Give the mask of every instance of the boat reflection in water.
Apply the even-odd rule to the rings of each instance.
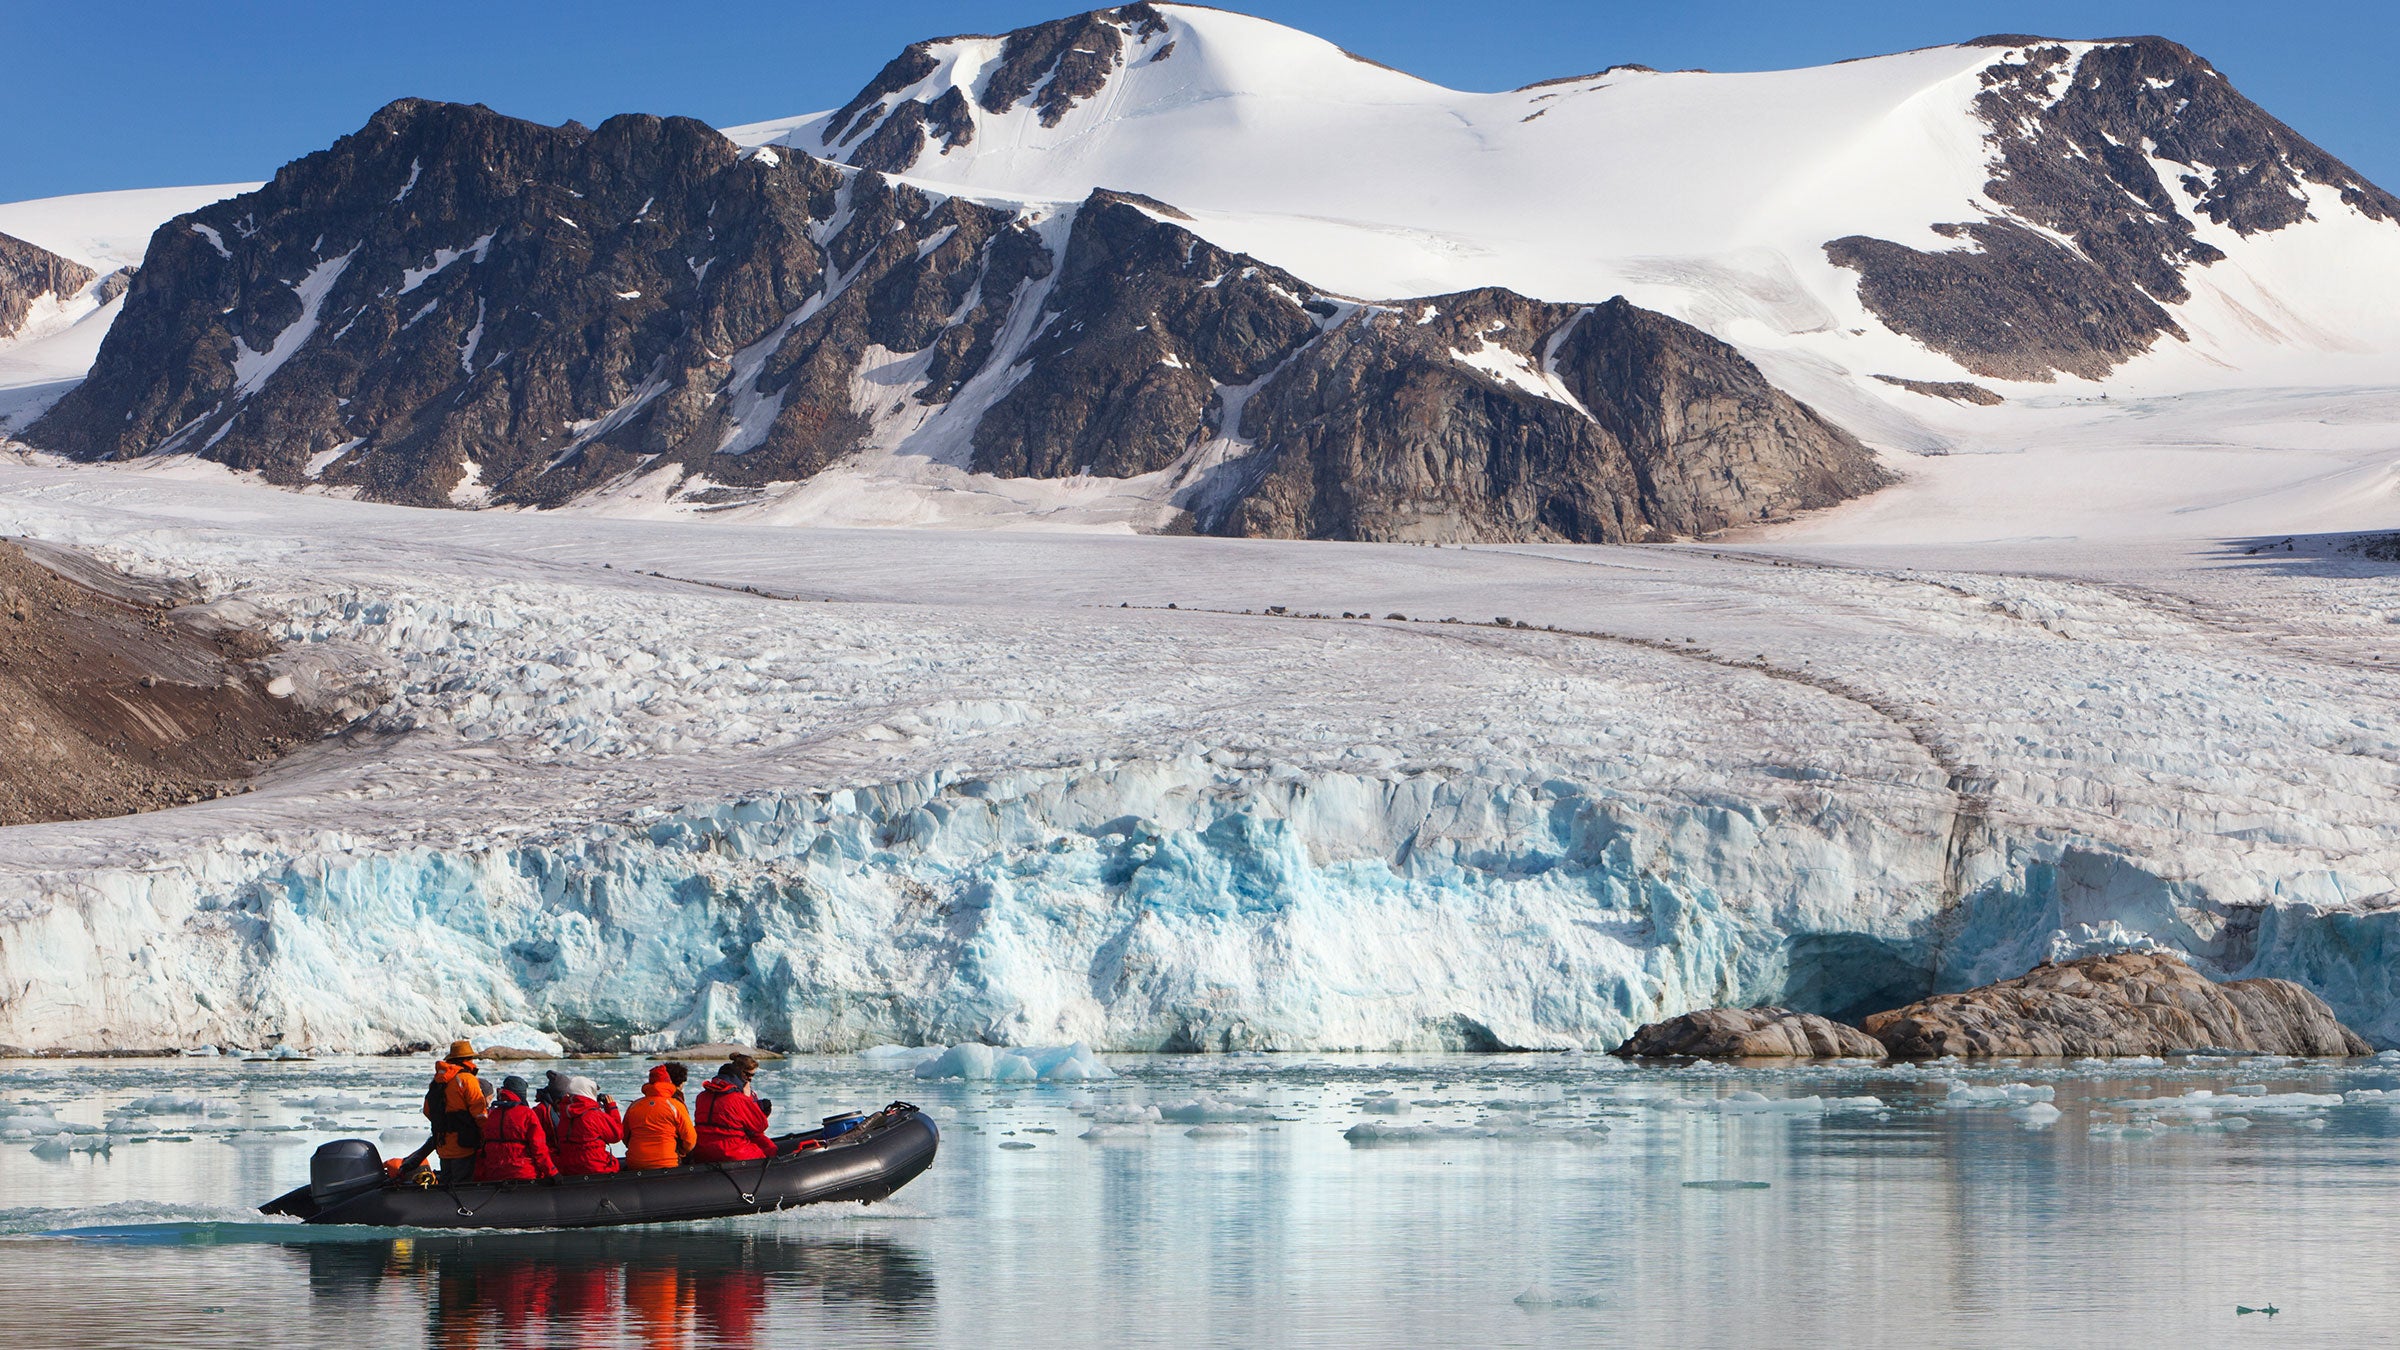
[[[859,1333],[882,1345],[931,1335],[936,1281],[915,1253],[877,1237],[821,1239],[685,1229],[622,1230],[510,1233],[296,1244],[307,1263],[312,1302],[384,1312],[397,1285],[426,1308],[427,1344],[444,1347],[759,1347],[790,1342],[796,1333]]]

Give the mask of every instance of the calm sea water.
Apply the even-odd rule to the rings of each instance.
[[[314,1143],[363,1134],[397,1155],[421,1140],[414,1114],[426,1064],[371,1059],[266,1066],[215,1061],[0,1062],[0,1298],[20,1343],[48,1346],[1118,1346],[1127,1345],[2144,1346],[2400,1344],[2400,1065],[2200,1060],[2127,1071],[2031,1062],[1981,1068],[1629,1069],[1601,1057],[1113,1057],[1120,1079],[1076,1087],[927,1082],[845,1057],[772,1064],[760,1082],[784,1121],[906,1097],[934,1110],[946,1133],[935,1169],[889,1203],[657,1229],[460,1236],[318,1229],[262,1219],[248,1208],[303,1181]],[[631,1060],[577,1065],[627,1096],[643,1066]],[[1773,1103],[1807,1096],[1880,1101],[1792,1111]],[[56,1138],[41,1116],[107,1130]],[[1348,1137],[1363,1122],[1397,1135],[1372,1144]],[[2290,1100],[2292,1094],[2351,1094],[2341,1105]]]

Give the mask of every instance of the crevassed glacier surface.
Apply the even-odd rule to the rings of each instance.
[[[743,529],[508,515],[436,515],[272,493],[218,475],[0,467],[0,529],[93,548],[129,570],[183,576],[274,617],[292,669],[367,712],[348,737],[282,764],[251,794],[143,817],[6,831],[0,849],[0,1044],[47,1049],[283,1044],[373,1050],[513,1023],[593,1048],[735,1040],[806,1049],[973,1042],[1122,1049],[1608,1047],[1640,1021],[1708,1004],[1769,1000],[1845,1014],[2008,976],[2061,952],[2149,942],[2187,952],[2213,973],[2299,978],[2374,1040],[2400,1041],[2389,972],[2400,683],[2373,660],[2400,602],[2391,569],[2344,561],[2229,567],[2199,552],[1963,553],[1808,559],[1717,549],[1425,548]]]

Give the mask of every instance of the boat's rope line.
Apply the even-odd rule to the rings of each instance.
[[[740,1181],[724,1163],[712,1163],[711,1167],[725,1177],[735,1188],[737,1194],[745,1205],[755,1208],[757,1204],[757,1193],[761,1189],[774,1162],[780,1154],[770,1154],[762,1159],[759,1177],[748,1190],[744,1190]]]
[[[464,1217],[473,1217],[502,1191],[503,1187],[496,1186],[472,1209],[468,1208],[460,1200],[456,1190],[446,1184],[443,1188],[455,1205],[457,1214]]]

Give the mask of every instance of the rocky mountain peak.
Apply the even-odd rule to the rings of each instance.
[[[64,301],[95,281],[96,274],[89,268],[12,236],[0,234],[0,340],[21,332],[37,302],[46,299]]]
[[[972,104],[991,116],[1006,115],[1024,104],[1046,128],[1056,126],[1073,107],[1104,90],[1112,76],[1132,59],[1157,60],[1169,55],[1168,24],[1158,5],[1136,3],[1080,14],[996,35],[962,35],[911,44],[823,125],[817,140],[827,156],[852,166],[904,173],[926,152],[946,153],[971,143],[976,130]]]
[[[2312,192],[2374,220],[2400,223],[2400,202],[2259,108],[2202,57],[2158,36],[2089,43],[2002,35],[1971,43],[2000,53],[1982,72],[1973,111],[1988,130],[1990,214],[1935,226],[1968,248],[1928,252],[1861,235],[1828,242],[1830,260],[1860,273],[1860,299],[1888,325],[1951,357],[1973,373],[2003,379],[2046,380],[2061,372],[2095,379],[2161,340],[2186,336],[2168,308],[2190,298],[2187,272],[2225,259],[2202,221],[2245,237],[2278,231],[2312,218]]]

